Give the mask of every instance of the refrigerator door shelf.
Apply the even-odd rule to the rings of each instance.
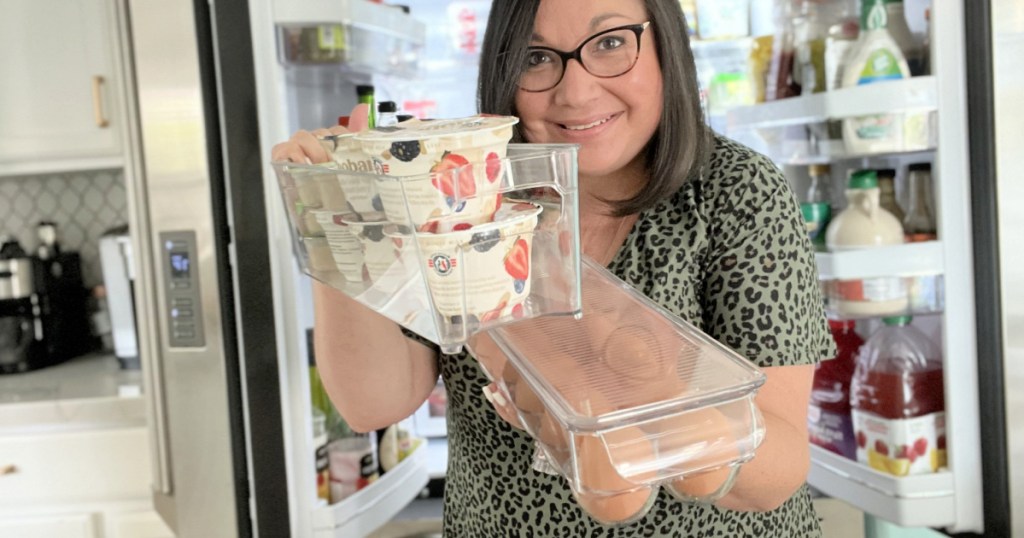
[[[956,511],[954,477],[951,471],[945,470],[933,474],[898,477],[885,474],[816,446],[811,446],[811,466],[808,477],[808,483],[830,496],[843,499],[867,513],[905,527],[946,527],[956,524]]]
[[[731,133],[742,130],[759,129],[818,123],[826,120],[897,113],[908,113],[934,111],[938,105],[936,80],[934,76],[917,77],[839,89],[831,91],[779,100],[730,110],[727,115],[727,132]]]
[[[291,25],[306,26],[310,23],[323,24],[345,24],[395,36],[422,46],[426,38],[426,28],[424,24],[397,7],[361,0],[305,0],[301,2],[281,1],[272,1],[274,12],[274,23],[278,25]]]
[[[898,276],[907,277],[940,274],[944,273],[944,246],[942,240],[922,242],[838,252],[816,253],[816,259],[820,280],[853,280],[869,278]]]
[[[380,479],[341,502],[315,510],[313,517],[314,537],[319,538],[342,536],[365,536],[390,520],[419,495],[430,479],[427,444],[423,442],[420,446],[389,472],[385,473]]]

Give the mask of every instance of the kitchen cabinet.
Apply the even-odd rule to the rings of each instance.
[[[66,0],[57,4],[30,0],[0,0],[0,50],[11,51],[0,58],[0,129],[0,175],[18,175],[92,169],[117,168],[123,164],[123,116],[120,109],[122,100],[118,30],[114,15],[115,4],[108,0]]]
[[[113,355],[92,354],[55,366],[21,374],[0,376],[0,537],[171,538],[173,534],[156,515],[151,502],[151,463],[145,406],[139,392],[142,372],[121,370]]]

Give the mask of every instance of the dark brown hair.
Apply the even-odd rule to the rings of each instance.
[[[657,54],[663,77],[663,106],[659,126],[646,147],[645,164],[649,177],[649,184],[632,198],[614,202],[615,215],[625,215],[645,210],[675,193],[685,182],[699,174],[709,158],[711,143],[710,131],[705,124],[699,96],[699,86],[683,13],[678,0],[643,0],[653,28]],[[540,0],[501,0],[492,3],[481,53],[478,89],[478,108],[481,113],[516,115],[515,98]],[[522,134],[517,130],[513,142],[523,142]]]

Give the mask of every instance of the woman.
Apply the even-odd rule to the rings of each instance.
[[[834,353],[822,310],[813,258],[796,202],[785,179],[767,159],[706,131],[700,109],[694,65],[677,0],[531,0],[493,3],[481,57],[480,112],[519,116],[517,139],[531,143],[579,143],[582,251],[670,311],[690,321],[763,368],[767,381],[755,399],[765,418],[766,436],[754,459],[743,466],[730,493],[713,505],[686,505],[661,492],[652,510],[637,523],[605,529],[587,516],[574,501],[564,479],[531,470],[532,439],[500,419],[495,407],[507,416],[504,401],[495,403],[486,378],[469,355],[439,356],[435,348],[403,335],[403,330],[341,294],[318,284],[316,289],[317,355],[325,383],[341,413],[355,429],[372,430],[405,418],[425,400],[440,371],[449,393],[449,459],[444,516],[446,536],[651,536],[806,537],[821,536],[805,483],[809,462],[806,413],[814,363]],[[301,132],[274,150],[274,159],[325,161],[327,157],[311,133]]]

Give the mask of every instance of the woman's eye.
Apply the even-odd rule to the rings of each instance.
[[[527,58],[527,68],[533,68],[541,66],[552,61],[549,53],[545,51],[529,51]]]
[[[613,50],[619,48],[624,44],[624,40],[620,37],[615,35],[608,35],[610,36],[605,36],[598,40],[595,48],[598,50]]]

